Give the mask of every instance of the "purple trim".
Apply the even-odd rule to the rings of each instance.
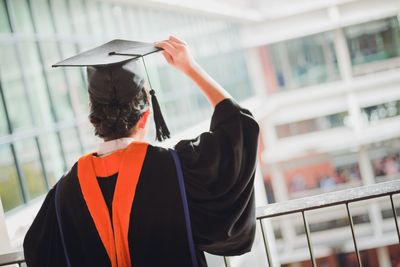
[[[184,182],[184,178],[180,161],[178,155],[176,151],[172,149],[169,149],[174,160],[176,168],[178,179],[179,186],[181,194],[182,201],[185,220],[188,240],[189,246],[189,250],[190,250],[193,267],[198,267],[198,264],[196,254],[191,226],[191,224],[188,205],[185,187]]]
[[[66,263],[68,267],[71,267],[71,264],[68,255],[65,242],[64,235],[62,229],[61,217],[60,204],[60,183],[62,178],[64,178],[64,175],[58,182],[56,186],[55,193],[55,208],[58,225],[58,229],[59,228],[62,245],[64,252],[65,257],[66,259]]]

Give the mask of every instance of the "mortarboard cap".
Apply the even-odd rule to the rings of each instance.
[[[51,66],[56,67],[72,67],[76,66],[81,67],[87,67],[88,89],[90,97],[96,101],[103,104],[114,103],[123,103],[132,100],[135,95],[144,89],[144,79],[140,74],[141,72],[139,66],[138,59],[142,59],[148,82],[150,86],[150,91],[153,110],[153,114],[156,128],[156,138],[159,142],[171,136],[161,112],[160,107],[150,82],[145,63],[144,56],[157,52],[162,50],[149,43],[116,39],[90,50],[86,51],[57,63]]]

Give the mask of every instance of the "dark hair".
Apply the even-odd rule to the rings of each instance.
[[[90,108],[89,119],[95,129],[95,135],[107,140],[111,140],[130,136],[132,131],[148,106],[149,106],[149,102],[147,93],[145,89],[142,89],[132,100],[124,103],[120,103],[116,100],[113,100],[106,104],[99,103],[89,96],[90,102]]]

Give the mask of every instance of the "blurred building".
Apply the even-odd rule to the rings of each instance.
[[[291,1],[284,1],[268,9],[268,19],[253,26],[245,26],[242,30],[242,39],[246,46],[256,47],[255,57],[261,59],[264,82],[267,93],[266,110],[262,120],[264,149],[262,160],[262,166],[269,201],[282,201],[361,185],[365,185],[400,178],[400,38],[399,13],[400,1],[296,1],[298,6]],[[389,198],[383,198],[368,207],[364,204],[354,206],[353,215],[363,263],[369,266],[398,266],[400,252],[391,210]],[[357,266],[344,205],[310,214],[310,227],[316,255],[320,259],[319,266]],[[307,266],[309,255],[301,216],[288,216],[273,222],[281,264],[299,263],[291,266]]]
[[[18,247],[45,194],[64,171],[68,170],[82,153],[95,149],[97,142],[87,118],[88,108],[84,69],[52,69],[50,64],[115,38],[153,41],[165,38],[172,33],[187,40],[201,65],[236,98],[247,103],[254,109],[262,127],[260,166],[269,202],[283,201],[310,195],[400,178],[400,2],[396,0],[340,0],[326,1],[308,0],[284,1],[278,0],[170,1],[162,0],[140,1],[106,0],[0,0],[0,195],[11,247]],[[173,135],[177,135],[208,118],[212,111],[208,103],[191,82],[166,64],[160,55],[149,56],[150,78],[157,91]],[[365,266],[393,266],[400,256],[388,199],[381,199],[368,206],[354,205],[353,216]],[[309,222],[319,266],[354,266],[354,250],[344,207],[336,207],[310,214]],[[288,216],[271,222],[276,241],[276,248],[281,266],[310,266],[307,245],[300,217]],[[232,266],[263,266],[255,253],[232,262]],[[2,231],[2,221],[0,217],[0,240]]]

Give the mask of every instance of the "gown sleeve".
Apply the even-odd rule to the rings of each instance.
[[[25,259],[28,267],[45,267],[56,266],[61,267],[66,266],[65,258],[62,246],[55,210],[55,204],[54,200],[55,194],[54,186],[48,193],[40,209],[26,235],[23,244]]]
[[[182,140],[174,147],[180,158],[184,175],[194,238],[198,249],[212,254],[230,256],[243,254],[250,251],[255,236],[255,207],[253,182],[255,174],[259,126],[249,111],[241,107],[233,99],[225,99],[216,105],[211,121],[210,130],[191,140]]]

